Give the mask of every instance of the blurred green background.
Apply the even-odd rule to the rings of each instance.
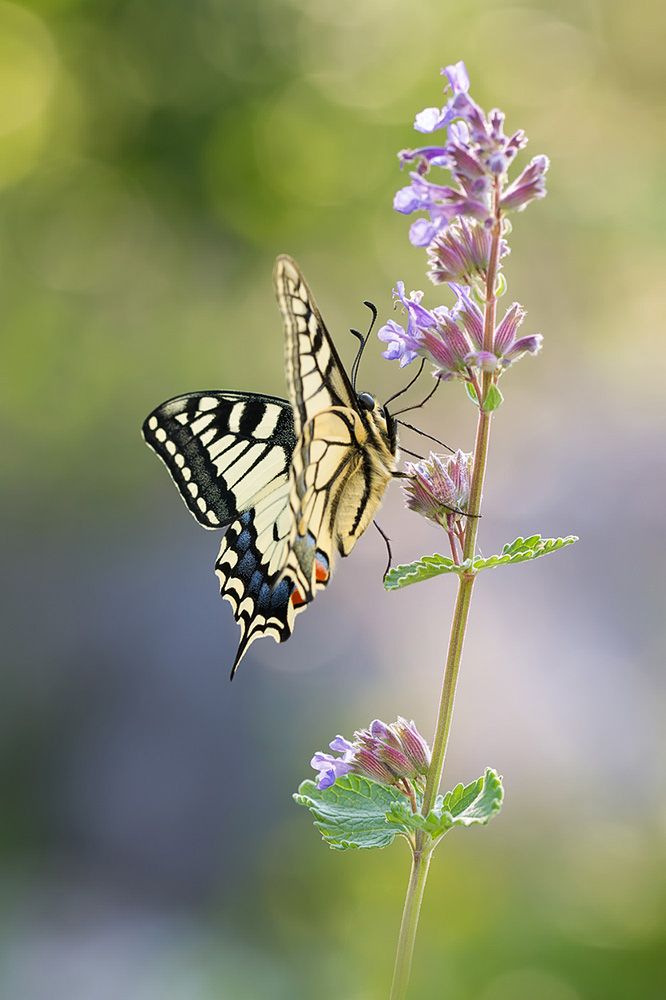
[[[432,734],[454,586],[450,579],[392,594],[382,592],[383,542],[370,531],[284,646],[255,642],[231,688],[227,678],[239,633],[212,573],[219,538],[198,528],[138,432],[145,415],[163,399],[192,389],[233,388],[283,393],[282,332],[270,282],[274,256],[287,251],[301,263],[345,358],[354,356],[349,326],[366,328],[368,297],[388,319],[395,280],[426,290],[426,305],[442,302],[390,201],[402,182],[395,153],[417,143],[413,113],[442,101],[441,65],[465,59],[477,102],[507,111],[507,130],[527,129],[530,155],[550,155],[549,197],[514,218],[508,294],[529,309],[523,332],[544,332],[544,352],[522,361],[502,382],[506,400],[495,422],[480,544],[487,555],[519,534],[579,534],[579,544],[547,560],[484,575],[475,598],[445,779],[449,788],[493,766],[505,775],[506,807],[489,828],[452,832],[433,862],[414,963],[412,996],[466,1000],[662,1000],[666,995],[666,811],[664,807],[664,316],[666,309],[665,92],[666,8],[655,0],[503,3],[376,0],[46,0],[0,4],[0,283],[4,657],[0,711],[0,995],[15,1000],[374,1000],[387,995],[408,867],[405,845],[366,855],[331,853],[291,798],[315,750],[377,717],[412,716],[425,734]],[[399,562],[446,547],[434,529],[402,509],[399,487],[391,487],[380,518]],[[461,390],[447,385],[418,420],[420,426],[469,451],[475,417]],[[385,398],[406,381],[373,345],[359,381]]]

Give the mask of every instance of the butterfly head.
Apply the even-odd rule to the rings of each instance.
[[[376,429],[379,435],[391,453],[395,453],[397,445],[396,425],[395,421],[386,408],[376,401],[373,395],[368,392],[361,392],[357,396],[360,411],[365,414],[368,420]]]

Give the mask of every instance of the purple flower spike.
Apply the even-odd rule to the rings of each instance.
[[[394,200],[394,208],[404,214],[420,211],[428,212],[429,219],[420,219],[411,226],[409,236],[412,246],[427,247],[441,233],[445,233],[456,219],[477,220],[484,224],[489,220],[494,224],[498,208],[496,196],[505,182],[506,174],[518,151],[523,148],[527,140],[520,129],[508,138],[504,132],[504,113],[495,108],[487,116],[469,95],[470,80],[464,63],[459,62],[444,69],[452,94],[444,107],[428,107],[416,115],[415,128],[424,134],[447,128],[447,143],[403,150],[399,154],[401,169],[407,161],[415,161],[416,169],[411,174],[411,185],[400,190]],[[547,157],[536,157],[516,181],[504,192],[499,203],[499,211],[520,210],[532,200],[545,194],[545,174],[548,164]],[[444,167],[451,170],[458,187],[445,187],[431,184],[424,179],[432,167]]]
[[[544,156],[536,156],[510,185],[507,177],[517,155],[528,142],[522,129],[505,135],[505,113],[495,108],[486,113],[470,96],[470,80],[463,61],[443,68],[450,96],[443,107],[428,107],[416,116],[416,130],[426,133],[446,129],[446,142],[400,151],[400,166],[411,161],[410,182],[395,194],[394,209],[403,214],[422,213],[409,227],[409,240],[413,246],[427,248],[430,280],[435,284],[448,283],[459,300],[453,308],[436,307],[429,311],[421,305],[421,292],[407,300],[402,289],[396,293],[409,315],[407,330],[392,320],[380,329],[378,337],[388,345],[382,356],[405,366],[418,356],[427,358],[437,367],[434,376],[442,381],[459,380],[467,382],[478,396],[480,376],[494,387],[505,369],[523,353],[536,353],[542,343],[539,335],[517,339],[517,329],[523,319],[523,310],[514,305],[495,329],[491,329],[488,305],[492,297],[503,293],[502,259],[510,252],[504,236],[509,230],[504,216],[509,210],[523,210],[530,201],[545,196],[545,177],[550,161]],[[434,184],[428,176],[439,167],[447,169],[454,180],[449,184]]]

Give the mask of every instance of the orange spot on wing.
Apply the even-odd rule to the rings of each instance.
[[[290,599],[292,604],[295,608],[302,606],[305,602],[305,598],[298,588],[299,587],[294,587],[294,590],[292,591]]]
[[[328,566],[318,559],[315,562],[315,575],[317,582],[326,582],[329,577],[329,570]]]

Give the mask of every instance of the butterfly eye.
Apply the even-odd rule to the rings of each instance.
[[[361,406],[365,409],[369,411],[373,410],[375,406],[375,401],[371,394],[366,392],[358,394],[358,400]]]

